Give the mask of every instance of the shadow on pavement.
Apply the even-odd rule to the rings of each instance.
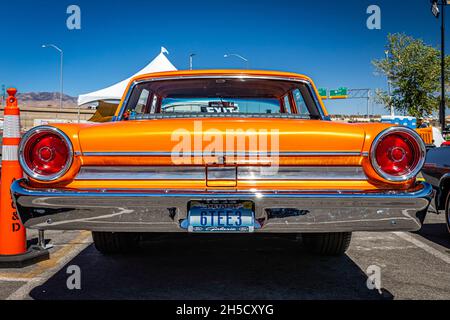
[[[306,253],[299,242],[291,238],[272,235],[251,235],[247,237],[228,235],[184,235],[164,236],[158,240],[147,243],[142,252],[125,255],[104,256],[96,251],[92,244],[42,285],[32,290],[30,296],[35,299],[233,299],[393,299],[392,295],[386,290],[380,295],[377,291],[367,289],[366,284],[367,277],[363,272],[348,256],[338,257],[319,257]],[[81,290],[67,290],[66,281],[69,276],[66,272],[68,265],[78,265],[81,269]]]
[[[416,232],[418,234],[423,237],[427,239],[448,249],[450,249],[450,235],[448,232],[445,222],[443,223],[428,223],[424,224],[420,230]]]

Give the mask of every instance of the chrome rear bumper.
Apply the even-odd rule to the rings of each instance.
[[[426,183],[420,183],[412,191],[362,192],[321,192],[317,191],[299,192],[263,191],[259,192],[203,191],[90,189],[86,190],[62,189],[36,189],[28,186],[27,180],[23,179],[14,182],[11,187],[12,194],[21,219],[26,227],[36,229],[109,231],[118,232],[186,232],[181,226],[182,221],[187,218],[189,202],[193,200],[205,201],[212,200],[249,200],[255,204],[255,216],[261,227],[257,232],[334,232],[357,231],[412,231],[420,229],[433,194],[432,187]]]

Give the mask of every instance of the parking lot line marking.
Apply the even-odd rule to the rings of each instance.
[[[411,245],[409,246],[375,246],[367,247],[359,246],[355,246],[354,249],[358,251],[364,251],[383,250],[400,250],[415,249],[418,247]]]
[[[393,232],[394,234],[407,241],[422,249],[432,255],[448,264],[450,264],[450,256],[445,254],[430,246],[417,239],[410,235],[404,232]]]
[[[26,282],[30,281],[30,278],[20,278],[4,277],[0,277],[0,281],[7,282]]]
[[[382,234],[384,235],[368,236],[355,236],[355,239],[362,241],[380,240],[395,240],[395,237]]]
[[[37,270],[29,274],[34,274],[33,278],[28,279],[28,282],[9,295],[5,300],[23,300],[29,297],[29,294],[32,289],[42,284],[78,255],[82,251],[91,243],[83,241],[90,237],[90,232],[84,231],[78,236],[63,248],[57,251],[52,258],[53,261],[44,261],[38,264]],[[37,277],[38,273],[40,277]]]
[[[11,272],[13,273],[5,272],[0,272],[0,277],[7,278],[7,279],[22,278],[30,280],[36,277],[47,269],[52,268],[58,264],[61,257],[71,250],[73,245],[79,244],[83,244],[83,242],[89,238],[91,232],[84,231],[74,239],[68,243],[64,245],[58,250],[51,254],[50,260],[40,262],[34,266],[32,270],[26,273],[20,272]]]

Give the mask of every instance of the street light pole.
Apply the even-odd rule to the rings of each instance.
[[[193,68],[193,57],[197,54],[193,53],[191,55],[190,53],[189,60],[189,67],[191,71]]]
[[[46,44],[41,46],[43,47],[41,48],[46,48],[51,47],[58,51],[60,54],[60,111],[62,110],[63,106],[63,93],[64,89],[63,84],[64,86],[63,77],[63,70],[64,54],[63,50],[60,49],[60,48],[53,44]]]
[[[2,85],[1,93],[1,97],[0,106],[2,106],[4,101],[5,101],[6,97],[6,89],[5,85]]]
[[[391,82],[389,76],[389,74],[387,74],[388,93],[389,102],[390,114],[392,116],[396,115],[395,114],[394,109],[392,102],[391,91]],[[389,59],[389,51],[387,50],[385,51],[386,59]]]
[[[441,102],[440,106],[439,115],[441,126],[441,131],[443,135],[445,128],[445,110],[446,106],[445,83],[445,14],[446,0],[442,0],[441,6],[442,10],[441,17]]]
[[[240,55],[235,53],[230,53],[232,54],[226,54],[225,53],[224,58],[227,58],[231,56],[234,56],[244,61],[245,61],[247,69],[250,69],[250,65],[249,60],[244,57]]]

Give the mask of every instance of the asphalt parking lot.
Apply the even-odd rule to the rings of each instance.
[[[51,259],[23,269],[0,269],[0,299],[31,299],[42,300],[67,299],[272,299],[450,299],[450,236],[447,232],[443,215],[429,214],[422,230],[417,233],[355,233],[350,250],[344,257],[317,257],[304,251],[299,240],[271,235],[207,235],[182,235],[163,237],[146,243],[140,252],[124,255],[105,256],[96,251],[89,232],[47,232],[46,236],[54,246],[51,250]],[[369,290],[366,284],[367,278],[366,271],[369,266],[378,266],[381,271],[381,290]],[[77,265],[81,272],[81,289],[69,290],[67,286],[68,266]],[[36,236],[35,232],[30,232],[29,239]]]

